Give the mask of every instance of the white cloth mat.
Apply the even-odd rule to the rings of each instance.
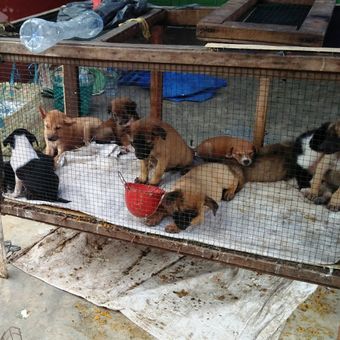
[[[72,201],[67,204],[54,204],[62,207],[84,212],[105,221],[137,230],[179,239],[190,240],[214,246],[282,259],[310,264],[334,264],[340,260],[340,249],[338,242],[340,235],[340,213],[331,212],[323,206],[317,206],[305,199],[291,183],[282,181],[273,183],[249,183],[229,202],[222,202],[215,217],[210,210],[206,214],[205,223],[177,234],[169,234],[164,231],[165,225],[170,222],[170,217],[166,219],[156,227],[150,228],[143,223],[143,219],[136,218],[129,213],[125,205],[124,196],[124,187],[119,178],[117,171],[121,171],[127,181],[132,181],[139,175],[139,163],[132,152],[118,157],[119,147],[115,145],[91,145],[73,152],[67,152],[58,171],[60,178],[60,197]],[[168,172],[165,177],[162,185],[165,189],[178,177],[178,173]],[[35,204],[39,201],[30,201]]]

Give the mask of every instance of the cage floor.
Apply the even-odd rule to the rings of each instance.
[[[91,144],[91,150],[83,148],[75,152],[65,152],[65,165],[58,169],[58,173],[60,177],[60,197],[71,200],[69,204],[54,204],[61,207],[83,212],[96,217],[107,222],[137,230],[179,239],[195,241],[208,246],[214,246],[281,259],[317,265],[322,264],[333,264],[339,261],[340,255],[337,244],[340,234],[340,214],[331,212],[324,207],[315,205],[304,199],[292,182],[260,183],[248,183],[231,202],[222,202],[215,217],[210,211],[206,213],[205,223],[177,234],[169,234],[164,231],[164,226],[170,222],[170,218],[165,219],[161,224],[152,228],[145,225],[142,220],[131,215],[126,208],[124,198],[124,188],[118,176],[118,171],[122,172],[127,181],[133,181],[139,171],[139,162],[132,153],[116,158],[116,145],[107,146]],[[162,186],[167,190],[179,174],[168,172],[165,177]],[[35,205],[43,202],[30,201]]]

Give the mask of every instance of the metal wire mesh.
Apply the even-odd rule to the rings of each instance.
[[[253,142],[261,104],[266,107],[265,145],[295,141],[302,133],[318,128],[324,123],[339,121],[340,87],[339,76],[335,74],[312,72],[260,70],[256,69],[159,64],[94,62],[74,60],[64,60],[39,57],[34,61],[33,72],[27,71],[27,59],[16,56],[10,62],[0,65],[1,84],[20,89],[28,85],[38,89],[39,98],[33,114],[16,108],[9,112],[4,99],[2,137],[6,137],[16,128],[24,128],[39,136],[45,132],[45,139],[39,146],[52,145],[51,160],[44,158],[42,167],[29,167],[22,173],[25,190],[25,178],[32,183],[17,199],[34,204],[43,202],[35,200],[34,188],[41,186],[49,192],[49,183],[55,183],[57,174],[57,194],[53,186],[53,197],[47,195],[44,202],[83,212],[101,220],[132,229],[180,240],[195,242],[206,247],[218,247],[279,259],[314,265],[336,263],[339,258],[339,213],[327,209],[327,203],[316,205],[301,194],[294,178],[288,178],[291,170],[278,152],[257,175],[262,178],[261,182],[250,181],[243,186],[242,181],[252,177],[252,166],[244,166],[240,160],[248,151],[253,165],[262,160],[253,155],[254,149],[245,151],[241,140]],[[204,170],[191,176],[197,168],[190,169],[191,160],[176,163],[167,158],[181,158],[185,148],[197,153],[197,147],[203,140],[218,136],[230,136],[240,139],[231,150],[225,150],[225,157],[216,165],[204,169],[202,158],[194,157],[194,164]],[[163,82],[161,103],[165,125],[159,122],[144,124],[138,131],[130,110],[123,107],[129,119],[120,125],[120,111],[112,100],[126,98],[135,103],[135,111],[141,119],[161,112],[155,109],[155,94],[150,91],[151,81],[156,72],[162,72]],[[136,178],[143,183],[142,157],[154,148],[159,148],[144,164],[152,168],[146,184],[156,184],[167,193],[182,190],[180,194],[163,196],[160,205],[166,218],[158,220],[155,226],[147,226],[144,211],[154,204],[156,209],[159,200],[145,190],[155,190],[145,187],[136,193],[133,183]],[[81,122],[64,118],[60,121],[43,121],[38,108],[39,104],[47,113],[55,109],[66,112],[68,116],[95,117],[108,124],[110,133],[104,141],[98,137],[104,130],[103,125],[82,125],[77,131],[71,130]],[[17,154],[22,153],[17,171],[33,158],[41,160],[43,156],[32,154],[27,142]],[[159,162],[165,162],[165,173],[161,171],[159,184],[152,180]],[[127,207],[131,202],[144,218],[133,216]],[[18,101],[21,93],[14,91],[12,102]],[[124,186],[118,174],[119,170],[129,184]],[[23,105],[35,99],[35,94],[30,94]],[[60,141],[69,145],[64,149],[57,146]],[[66,72],[59,72],[62,64],[67,65]],[[74,69],[78,76],[72,77],[68,71]],[[143,143],[141,154],[134,152],[142,147],[137,143]],[[89,129],[89,139],[85,138],[85,129]],[[267,180],[273,174],[277,181]],[[13,75],[13,63],[18,71]],[[63,129],[71,132],[61,135]],[[170,143],[164,144],[167,139],[172,138]],[[59,198],[70,202],[59,202]]]

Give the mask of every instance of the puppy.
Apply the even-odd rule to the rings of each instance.
[[[4,178],[3,186],[4,188],[4,192],[13,192],[15,187],[15,174],[9,161],[5,161],[3,164]]]
[[[293,142],[288,141],[286,142],[267,145],[259,149],[255,161],[251,165],[246,167],[238,165],[244,176],[244,182],[272,182],[284,180],[287,180],[295,176],[293,162]],[[230,165],[234,167],[236,165]]]
[[[72,118],[57,110],[54,110],[47,112],[41,107],[39,108],[41,116],[44,121],[44,136],[46,144],[45,153],[50,156],[56,156],[56,161],[58,161],[59,156],[65,151],[72,150],[90,142],[93,136],[94,131],[103,123],[99,118],[91,117],[82,117]]]
[[[325,139],[328,123],[324,123],[320,128],[311,130],[306,132],[302,134],[295,140],[293,152],[293,156],[294,158],[293,163],[295,174],[299,189],[306,188],[310,187],[310,182],[315,171],[317,165],[323,155],[322,152],[317,151],[316,145],[321,143]]]
[[[41,153],[39,154],[33,149],[33,143],[37,142],[36,137],[26,130],[24,129],[15,129],[3,142],[4,146],[10,145],[12,152],[10,162],[10,164],[15,174],[15,186],[14,191],[11,195],[13,198],[21,196],[24,188],[26,191],[26,198],[34,200],[56,201],[66,203],[70,202],[58,197],[59,177],[54,173],[53,162],[53,158]]]
[[[189,148],[177,131],[171,126],[163,121],[159,121],[148,118],[144,118],[131,123],[130,130],[132,141],[131,143],[135,150],[135,155],[140,161],[140,174],[135,181],[139,183],[148,183],[152,185],[158,185],[165,171],[176,168],[182,168],[191,165],[193,158],[193,150]],[[149,182],[148,181],[149,172],[154,163],[156,163],[153,175]]]
[[[101,124],[98,128],[94,130],[93,135],[93,140],[98,143],[107,143],[114,142],[123,147],[127,149],[130,144],[130,137],[128,133],[129,129],[128,127],[120,125],[115,120],[114,118],[110,118]]]
[[[120,97],[122,98],[117,98],[113,100],[112,101],[108,108],[108,113],[113,115],[113,116],[116,120],[119,125],[125,125],[133,121],[139,120],[140,118],[136,110],[137,108],[137,104],[133,101],[127,97]]]
[[[196,225],[204,222],[204,217],[206,208],[210,208],[215,215],[218,208],[218,202],[225,200],[229,201],[234,198],[235,194],[243,185],[244,181],[242,171],[237,169],[231,170],[228,165],[217,163],[205,163],[191,169],[187,174],[176,181],[172,188],[172,190],[164,195],[156,212],[146,219],[146,224],[150,226],[157,225],[165,216],[172,216],[174,223],[170,224],[165,228],[166,232],[173,233],[177,233],[187,228],[191,225]]]
[[[209,161],[215,161],[222,160],[226,158],[233,158],[238,161],[241,165],[245,166],[249,166],[253,162],[256,152],[256,148],[253,144],[248,141],[233,137],[229,136],[219,136],[204,140],[196,149],[197,155],[202,158]]]
[[[325,123],[319,129],[326,132],[322,139],[311,139],[311,146],[314,150],[323,154],[316,166],[316,169],[311,182],[311,188],[304,191],[305,196],[316,204],[323,204],[328,202],[327,208],[332,211],[340,211],[340,121],[333,123]]]

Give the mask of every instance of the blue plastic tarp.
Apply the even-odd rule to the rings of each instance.
[[[212,98],[219,88],[228,86],[226,80],[202,74],[181,73],[171,72],[163,72],[163,98],[169,100],[178,102],[183,101],[189,101],[202,102]],[[147,89],[150,88],[150,72],[140,71],[131,71],[127,72],[123,72],[119,80],[119,85],[129,85],[140,86]]]

